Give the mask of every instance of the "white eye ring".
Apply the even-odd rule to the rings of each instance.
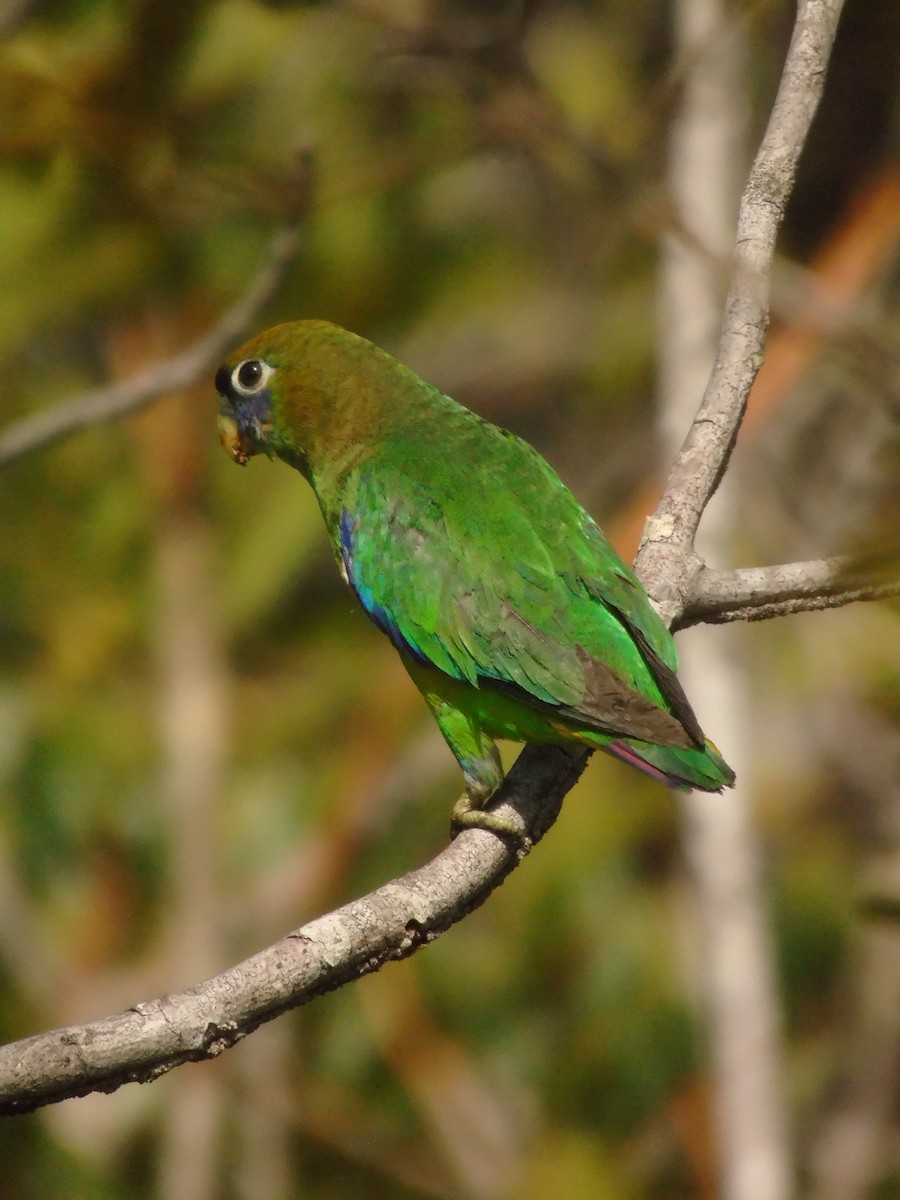
[[[247,359],[238,364],[231,376],[231,383],[234,390],[239,396],[250,397],[256,395],[264,390],[273,372],[273,368],[262,359]]]

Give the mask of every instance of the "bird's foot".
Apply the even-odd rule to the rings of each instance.
[[[451,836],[454,837],[464,829],[477,828],[491,832],[504,839],[514,842],[521,852],[527,852],[531,845],[531,840],[528,836],[523,822],[516,814],[493,812],[478,806],[468,793],[464,793],[457,801],[453,808],[451,816]]]

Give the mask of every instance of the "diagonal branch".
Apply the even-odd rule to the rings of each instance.
[[[843,0],[801,0],[794,30],[775,104],[741,199],[734,264],[713,371],[695,419],[672,468],[663,497],[647,523],[636,563],[637,572],[659,605],[663,616],[671,625],[680,615],[700,564],[692,546],[700,519],[725,470],[743,417],[750,389],[761,362],[768,321],[769,280],[777,235],[793,184],[801,151],[823,91],[827,66]]]
[[[296,255],[306,214],[305,192],[300,198],[295,217],[273,235],[263,262],[244,293],[201,338],[172,358],[149,365],[129,380],[92,390],[15,423],[0,434],[0,468],[88,427],[135,412],[164,395],[191,385],[220,361],[278,292]]]
[[[127,1082],[149,1082],[179,1064],[215,1057],[263,1023],[332,989],[416,951],[486,900],[553,823],[565,793],[574,785],[587,760],[586,752],[557,748],[539,754],[531,747],[516,762],[498,798],[502,813],[521,823],[525,835],[520,849],[482,830],[465,830],[430,863],[296,930],[251,958],[188,990],[137,1005],[120,1014],[83,1025],[50,1031],[0,1048],[0,1115],[27,1112],[46,1104],[95,1091],[112,1091]]]

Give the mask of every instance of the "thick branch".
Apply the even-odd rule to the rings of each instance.
[[[24,1113],[46,1104],[95,1091],[112,1091],[128,1081],[150,1081],[181,1063],[214,1057],[262,1024],[289,1009],[417,950],[482,903],[517,865],[525,852],[481,830],[465,831],[428,864],[292,932],[287,937],[219,975],[185,991],[140,1004],[123,1013],[83,1025],[47,1032],[0,1048],[0,1114]],[[495,806],[523,824],[525,848],[538,841],[556,818],[563,796],[575,783],[587,760],[587,752],[527,748],[511,771]]]
[[[847,558],[833,558],[722,572],[703,567],[696,579],[693,594],[687,601],[683,615],[675,624],[675,628],[684,628],[699,623],[722,623],[740,620],[759,620],[793,613],[841,606],[860,600],[884,599],[900,595],[900,573],[889,576],[880,564],[870,568]]]
[[[636,564],[638,573],[670,624],[678,618],[692,589],[692,576],[701,568],[692,548],[699,521],[725,469],[742,420],[750,388],[761,362],[768,319],[769,278],[777,235],[792,187],[800,154],[823,90],[826,70],[843,0],[802,0],[774,108],[743,193],[739,212],[735,259],[715,363],[701,405],[671,471],[664,494],[654,514],[648,519]]]
[[[243,295],[227,310],[207,333],[173,358],[149,365],[129,380],[89,391],[44,411],[23,419],[0,434],[0,469],[32,452],[46,447],[72,434],[94,425],[135,412],[163,395],[190,386],[212,367],[217,365],[278,291],[296,254],[305,217],[305,204],[300,204],[296,218],[273,235],[264,261]]]

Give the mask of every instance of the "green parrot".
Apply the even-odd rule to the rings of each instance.
[[[483,807],[504,779],[495,739],[540,743],[576,743],[610,752],[672,788],[717,791],[734,783],[734,773],[704,735],[678,680],[675,644],[635,576],[546,461],[527,442],[475,415],[364,338],[322,320],[281,324],[245,343],[216,373],[221,443],[240,465],[259,452],[281,459],[304,474],[316,493],[341,573],[367,614],[394,644],[463,771],[466,791],[453,810],[455,823],[509,831]]]

